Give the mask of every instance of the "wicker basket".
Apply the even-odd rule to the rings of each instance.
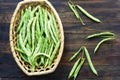
[[[16,62],[21,69],[26,75],[31,76],[38,75],[42,75],[54,72],[58,65],[62,56],[64,45],[64,36],[63,27],[60,19],[58,14],[54,8],[49,1],[45,0],[27,0],[19,2],[16,8],[11,20],[10,31],[10,36],[9,34],[10,38],[10,44],[13,56]],[[17,42],[17,38],[15,37],[17,37],[16,32],[16,30],[18,26],[18,22],[20,17],[20,13],[22,9],[24,9],[29,5],[33,6],[36,5],[47,5],[54,14],[55,16],[58,27],[60,39],[61,43],[57,54],[55,57],[53,62],[52,65],[45,68],[42,67],[44,66],[40,66],[38,69],[37,67],[33,73],[30,69],[30,65],[23,61],[19,54],[20,53],[16,51],[15,48]]]

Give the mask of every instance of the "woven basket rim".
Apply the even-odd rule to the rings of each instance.
[[[27,0],[19,2],[15,10],[11,19],[10,29],[9,33],[10,31],[9,35],[10,39],[9,37],[10,41],[10,45],[13,56],[16,62],[20,68],[25,74],[29,76],[38,75],[42,75],[54,72],[58,65],[62,56],[64,47],[64,35],[63,26],[60,18],[57,12],[50,2],[47,0]],[[18,60],[17,56],[16,58],[16,53],[13,46],[14,43],[13,42],[12,35],[13,37],[13,24],[15,20],[15,17],[17,13],[21,6],[25,4],[26,3],[31,3],[32,2],[40,2],[38,3],[43,2],[44,2],[49,5],[49,6],[52,10],[58,22],[58,25],[60,29],[61,38],[61,42],[60,49],[61,52],[60,52],[56,55],[59,56],[57,59],[56,63],[53,69],[52,67],[50,70],[41,72],[29,72],[26,70],[25,69],[20,63]]]

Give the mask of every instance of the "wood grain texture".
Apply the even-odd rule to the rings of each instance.
[[[56,9],[62,21],[64,27],[65,37],[65,46],[63,55],[60,63],[58,67],[54,73],[48,75],[31,77],[26,76],[19,68],[15,62],[12,56],[9,43],[9,28],[11,17],[17,4],[17,3],[22,0],[0,0],[0,80],[68,80],[67,77],[74,63],[75,62],[68,63],[68,59],[80,48],[78,47],[85,45],[88,49],[90,53],[91,57],[96,69],[97,69],[99,76],[94,76],[96,75],[92,74],[90,70],[87,61],[84,66],[80,72],[77,78],[77,80],[120,80],[120,0],[74,0],[74,3],[80,5],[84,8],[90,13],[101,20],[103,22],[101,23],[96,23],[92,21],[86,17],[81,13],[80,14],[86,24],[85,26],[82,26],[80,22],[76,19],[74,15],[71,11],[67,5],[67,0],[49,0],[53,5]],[[113,32],[117,35],[117,39],[113,41],[107,42],[103,44],[95,55],[92,54],[93,50],[97,43],[98,43],[99,39],[91,40],[87,40],[84,38],[88,35],[95,33],[101,32],[103,31],[109,31]]]

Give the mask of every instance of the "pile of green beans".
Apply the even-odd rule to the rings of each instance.
[[[87,59],[88,63],[89,64],[91,70],[95,75],[98,75],[96,69],[94,67],[92,62],[92,60],[91,61],[90,55],[87,49],[85,46],[83,46],[68,60],[71,61],[75,59],[79,53],[82,53],[82,56],[74,64],[73,68],[71,70],[68,77],[69,79],[73,77],[74,79],[75,80],[86,59]],[[86,55],[84,56],[84,55]],[[86,57],[85,57],[86,56]]]
[[[88,39],[99,37],[102,37],[103,38],[96,46],[94,50],[94,55],[102,43],[106,42],[107,41],[114,40],[116,36],[114,33],[110,32],[101,32],[99,33],[93,34],[86,37]]]
[[[19,22],[17,30],[16,29],[17,35],[17,45],[15,49],[17,51],[18,51],[22,59],[29,64],[30,64],[30,67],[31,71],[35,71],[35,67],[36,68],[40,66],[43,66],[45,68],[51,65],[57,53],[61,43],[60,44],[60,40],[59,33],[57,23],[54,15],[47,7],[43,7],[43,6],[38,5],[33,7],[31,6],[29,6],[25,9],[21,11],[20,19]]]
[[[84,9],[79,5],[76,5],[70,0],[68,2],[68,5],[75,15],[78,20],[81,20],[79,21],[83,24],[81,25],[85,25],[85,24],[80,16],[80,15],[77,10],[78,9],[86,16],[90,19],[98,23],[102,22],[97,18],[93,16]]]

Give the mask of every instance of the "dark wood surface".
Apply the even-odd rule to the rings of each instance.
[[[75,3],[80,5],[85,8],[88,12],[99,18],[102,22],[103,23],[96,23],[86,18],[82,13],[81,16],[87,25],[83,26],[81,24],[75,17],[69,8],[67,4],[67,0],[49,0],[53,5],[56,9],[62,21],[64,29],[65,41],[65,46],[62,58],[59,65],[54,73],[48,75],[40,76],[29,77],[24,74],[17,65],[13,58],[10,47],[9,42],[9,30],[11,17],[16,7],[18,2],[22,0],[0,0],[0,80],[68,80],[67,77],[74,63],[75,62],[68,63],[68,60],[73,53],[74,53],[83,45],[87,47],[91,55],[92,60],[96,69],[98,72],[99,76],[94,76],[96,75],[92,74],[87,63],[87,61],[84,66],[80,72],[77,78],[77,80],[120,80],[120,0],[74,0]],[[99,32],[103,32],[101,31],[110,31],[114,32],[117,36],[117,39],[113,41],[107,42],[102,45],[98,51],[94,56],[92,55],[93,51],[94,48],[99,40],[98,39],[90,40],[86,40],[85,38],[87,35]]]

